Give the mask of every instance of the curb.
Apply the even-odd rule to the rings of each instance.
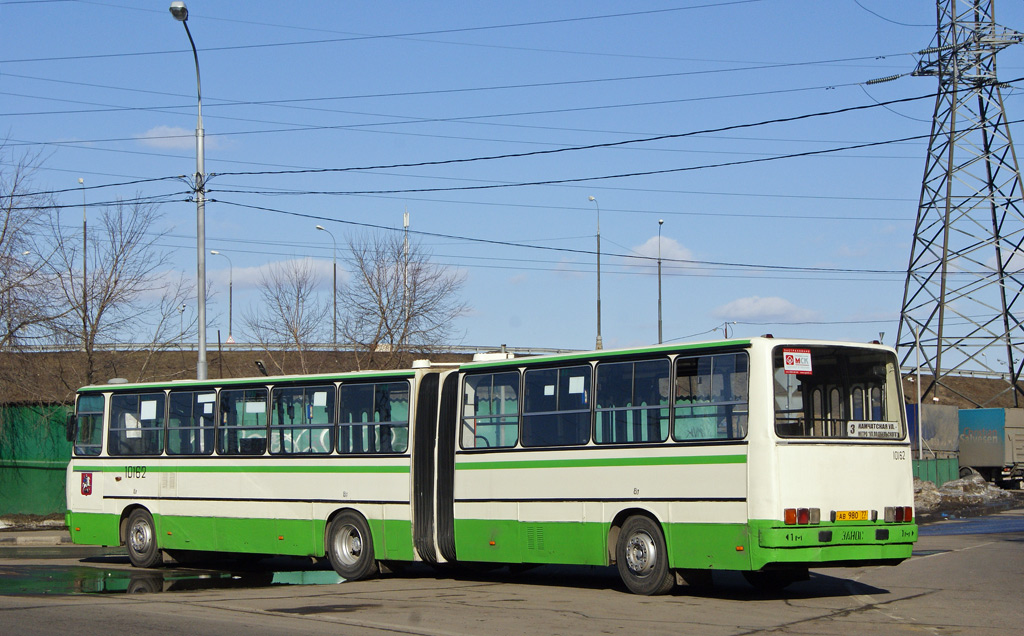
[[[21,547],[39,547],[69,545],[73,545],[70,534],[64,531],[12,530],[0,531],[0,547],[10,547],[14,546]]]

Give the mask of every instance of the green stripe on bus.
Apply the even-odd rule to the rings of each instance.
[[[153,517],[155,526],[157,544],[161,549],[209,551],[308,556],[323,556],[325,552],[324,539],[327,521],[320,519],[285,519],[176,516],[154,513]],[[412,561],[414,557],[411,522],[406,519],[368,519],[376,558]],[[120,544],[119,525],[121,516],[114,514],[88,513],[72,513],[66,515],[72,540],[76,544],[115,546]]]
[[[279,474],[283,473],[302,474],[341,473],[390,473],[407,474],[411,471],[409,465],[393,466],[371,466],[359,465],[337,466],[165,466],[146,463],[147,458],[142,457],[130,459],[114,460],[127,462],[123,465],[85,466],[75,466],[74,472],[122,473],[127,467],[144,466],[147,472],[162,473],[267,473]]]
[[[744,464],[748,461],[746,455],[711,455],[707,456],[638,457],[628,458],[617,457],[607,458],[532,460],[491,461],[479,462],[456,462],[455,470],[514,469],[600,467],[646,466],[726,464]]]

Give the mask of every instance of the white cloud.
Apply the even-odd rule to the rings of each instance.
[[[179,127],[157,126],[135,137],[144,145],[153,148],[163,149],[182,150],[194,149],[196,144],[195,131]]]
[[[196,150],[195,130],[168,126],[157,126],[135,136],[140,143],[147,147],[165,150]],[[205,136],[204,145],[207,150],[224,149],[223,137],[211,136]]]
[[[663,261],[676,260],[688,261],[693,260],[693,254],[691,250],[681,245],[674,239],[663,236],[661,238],[661,256]],[[650,237],[645,243],[632,248],[632,251],[642,256],[657,259],[659,251],[659,240],[657,235]]]
[[[799,307],[787,300],[779,297],[765,297],[753,296],[734,300],[714,310],[713,316],[724,320],[750,322],[794,322],[812,320],[817,318],[817,312]]]
[[[223,259],[213,261],[209,259],[219,259],[216,255],[207,256],[207,279],[216,281],[220,284],[227,285],[229,274],[233,277],[233,284],[236,290],[247,288],[258,288],[262,277],[275,268],[285,272],[295,268],[309,266],[318,280],[318,288],[325,291],[330,292],[333,280],[334,266],[332,260],[320,258],[316,259],[309,257],[276,261],[256,266],[236,267],[229,271],[227,264]],[[339,263],[337,272],[339,289],[351,279],[350,273]]]

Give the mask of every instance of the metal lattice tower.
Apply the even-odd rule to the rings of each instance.
[[[940,388],[982,407],[1009,391],[1015,407],[1024,391],[1018,384],[1024,362],[1024,309],[1020,306],[1024,292],[1024,221],[1021,178],[996,73],[996,53],[1024,39],[1021,33],[995,25],[992,0],[937,0],[937,32],[932,47],[921,52],[922,58],[913,74],[937,76],[939,81],[913,243],[908,269],[897,342],[903,367],[916,366],[918,341],[922,372],[931,378],[923,380],[922,393],[936,398]],[[979,371],[1006,381],[989,395],[967,394],[951,378]]]

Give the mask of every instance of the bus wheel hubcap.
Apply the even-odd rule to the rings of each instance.
[[[152,536],[149,526],[145,522],[139,521],[134,524],[131,530],[131,534],[130,539],[132,548],[135,552],[140,553],[146,552],[152,540]]]
[[[337,553],[341,561],[346,564],[351,565],[357,562],[361,555],[362,551],[362,539],[358,530],[353,525],[345,525],[339,530],[336,541]]]
[[[625,553],[626,562],[631,572],[640,575],[645,574],[651,570],[656,561],[657,557],[656,547],[653,538],[648,534],[644,532],[639,532],[632,535],[627,542]]]

